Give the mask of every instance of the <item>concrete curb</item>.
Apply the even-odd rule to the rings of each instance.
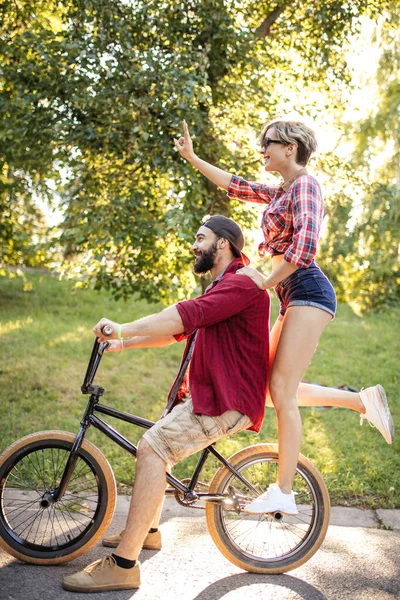
[[[389,510],[391,509],[378,509],[376,512],[378,517],[380,520],[382,526],[396,530],[400,530],[400,509]]]
[[[389,529],[400,530],[400,509],[388,510],[390,509],[379,509],[376,511],[369,509],[362,509],[350,507],[332,507],[330,525],[346,527],[359,527]],[[173,497],[166,497],[164,504],[162,516],[162,520],[166,520],[179,517],[201,517],[204,513],[204,511],[189,508],[179,505]],[[130,500],[130,496],[122,495],[117,496],[116,514],[125,517],[128,513]]]

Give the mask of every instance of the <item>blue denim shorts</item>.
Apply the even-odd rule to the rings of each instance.
[[[280,311],[279,318],[282,319],[289,307],[296,306],[313,306],[323,310],[331,314],[333,319],[336,311],[336,294],[329,280],[314,261],[308,268],[299,268],[275,287],[275,292],[280,303]]]

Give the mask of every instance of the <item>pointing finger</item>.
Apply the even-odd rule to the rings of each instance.
[[[190,136],[187,124],[186,125],[186,121],[183,121],[184,135],[185,142],[190,140]]]

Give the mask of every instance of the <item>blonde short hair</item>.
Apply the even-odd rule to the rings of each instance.
[[[317,141],[314,131],[303,123],[295,121],[287,121],[277,120],[269,123],[264,127],[260,135],[260,144],[263,146],[266,135],[269,129],[274,128],[276,132],[277,137],[282,143],[287,145],[292,144],[297,144],[297,149],[296,162],[302,166],[306,166],[312,153],[316,151],[317,147]]]

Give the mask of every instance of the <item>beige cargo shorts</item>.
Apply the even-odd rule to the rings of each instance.
[[[188,395],[166,416],[158,421],[144,434],[143,438],[160,457],[172,467],[178,462],[199,451],[223,437],[237,433],[251,426],[251,420],[241,412],[234,410],[229,410],[219,416],[210,416],[202,414],[195,414],[193,410],[192,397]]]

